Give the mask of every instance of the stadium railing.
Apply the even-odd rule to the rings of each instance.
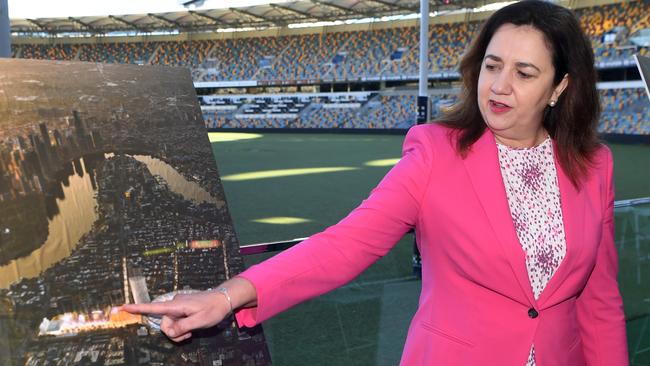
[[[387,93],[333,93],[325,98],[322,94],[270,95],[263,96],[251,95],[234,96],[218,95],[200,97],[204,121],[208,129],[233,128],[321,128],[390,129],[407,129],[414,123],[413,118],[415,114],[415,96],[404,91]],[[613,89],[603,89],[599,91],[603,108],[598,129],[600,133],[629,135],[650,136],[650,103],[643,88],[619,88]],[[452,92],[438,93],[430,95],[432,110],[431,119],[435,120],[445,108],[456,102],[456,95]]]
[[[359,364],[393,365],[399,362],[410,319],[417,307],[421,281],[412,276],[404,275],[404,271],[394,271],[391,267],[400,262],[410,265],[410,251],[397,249],[400,245],[409,247],[412,234],[408,234],[387,256],[393,256],[393,262],[378,263],[365,272],[369,272],[345,286],[321,297],[298,306],[265,322],[264,327],[274,364],[300,364],[301,359],[315,365],[345,365],[356,359]],[[615,202],[616,245],[619,258],[619,283],[624,302],[631,365],[650,365],[650,312],[650,197]],[[306,238],[298,238],[285,241],[242,245],[241,252],[245,257],[248,265],[257,263],[275,253],[299,243]],[[307,319],[312,325],[305,326]]]

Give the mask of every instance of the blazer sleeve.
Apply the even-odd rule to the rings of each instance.
[[[257,293],[257,307],[239,309],[235,313],[238,325],[250,327],[262,322],[292,306],[332,290],[352,280],[373,263],[388,252],[392,247],[410,228],[414,227],[418,216],[421,200],[424,195],[431,171],[432,147],[427,125],[411,127],[405,138],[400,161],[393,167],[363,202],[341,221],[295,246],[239,274],[253,284]]]
[[[611,151],[606,147],[606,197],[605,210],[603,217],[601,240],[599,244],[595,266],[581,294],[577,299],[577,315],[585,359],[588,366],[620,366],[629,364],[629,358],[627,348],[625,322],[622,299],[619,291],[617,279],[618,269],[618,258],[614,240],[614,199],[613,166]]]

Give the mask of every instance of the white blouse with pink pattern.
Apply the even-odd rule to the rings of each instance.
[[[501,173],[504,183],[510,211],[518,238],[526,255],[526,266],[534,297],[538,298],[564,258],[566,251],[566,245],[560,200],[560,196],[551,138],[547,137],[541,144],[530,148],[513,148],[497,143]],[[532,345],[526,366],[536,366],[534,345]]]

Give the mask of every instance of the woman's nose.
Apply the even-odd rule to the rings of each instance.
[[[512,81],[509,73],[504,70],[500,71],[495,77],[491,86],[491,91],[496,94],[510,94],[512,90]]]

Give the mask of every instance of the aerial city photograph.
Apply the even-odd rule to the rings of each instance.
[[[122,304],[169,300],[176,294],[210,289],[245,269],[215,161],[188,68],[175,67],[97,64],[93,63],[0,59],[0,238],[0,365],[265,365],[271,363],[262,328],[238,328],[233,316],[181,343],[173,343],[159,330],[159,319],[126,313],[119,308]]]

